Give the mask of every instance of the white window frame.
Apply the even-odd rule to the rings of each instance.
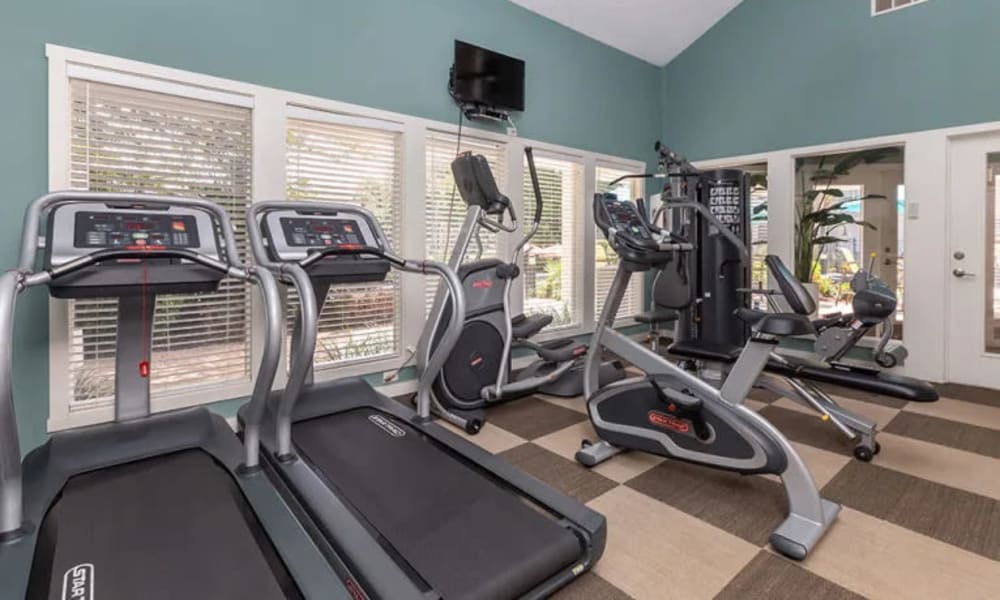
[[[406,159],[407,155],[407,127],[400,119],[388,119],[340,111],[337,107],[319,108],[316,102],[306,104],[286,103],[283,133],[287,130],[287,119],[293,119],[401,133],[400,190],[401,196],[400,209],[402,210],[401,223],[406,224],[409,217],[406,207],[408,195]],[[406,304],[407,293],[414,293],[414,286],[420,283],[420,277],[411,277],[406,281],[405,273],[400,273],[400,336],[397,353],[373,359],[356,358],[347,360],[335,366],[328,365],[314,368],[314,381],[325,381],[351,375],[362,375],[377,371],[384,371],[396,368],[404,355],[408,338],[405,330],[408,316],[403,308]],[[283,140],[282,147],[282,156],[283,180],[286,184],[284,168],[286,164],[285,145]],[[283,299],[287,297],[287,286],[281,286]],[[284,199],[287,194],[283,191],[279,198]],[[261,200],[255,193],[253,202]],[[401,226],[401,238],[412,237],[403,235]],[[419,328],[415,335],[419,336]]]
[[[458,125],[303,94],[55,45],[47,44],[44,51],[48,62],[48,186],[51,191],[69,188],[70,142],[70,77],[243,106],[252,109],[252,202],[286,198],[285,147],[286,124],[289,117],[313,119],[319,116],[343,123],[402,131],[401,189],[403,198],[401,221],[404,225],[395,252],[408,257],[424,256],[425,139],[429,131],[458,134]],[[480,129],[466,128],[464,134],[506,145],[506,179],[502,182],[519,214],[523,214],[523,150],[529,145],[539,153],[576,161],[583,165],[584,223],[579,241],[584,249],[582,276],[576,284],[582,299],[583,320],[580,326],[540,336],[541,340],[591,334],[594,320],[593,271],[595,232],[591,226],[596,164],[645,173],[646,163]],[[112,420],[113,406],[70,411],[69,378],[68,302],[51,298],[49,304],[49,417],[46,429],[53,431]],[[376,375],[396,369],[416,345],[424,323],[424,277],[404,272],[401,276],[401,332],[399,356],[357,362],[316,371],[316,380],[321,381],[353,375]],[[251,377],[245,381],[157,395],[152,407],[156,412],[250,396],[261,355],[262,319],[258,294],[252,290]],[[519,279],[512,292],[512,310],[516,313],[523,309],[523,291]],[[500,236],[497,248],[507,256],[520,231],[512,236]],[[274,386],[283,387],[287,378],[286,369],[279,369]],[[633,324],[632,319],[622,319],[623,325]]]
[[[524,148],[530,144],[521,144],[516,154],[511,152],[511,156],[520,163],[520,177],[511,180],[517,190],[515,201],[513,193],[511,198],[520,220],[520,226],[513,239],[515,244],[524,233],[524,227],[529,227],[531,217],[534,213],[534,197],[524,197],[524,180],[529,177],[525,164]],[[587,171],[587,158],[585,153],[543,144],[531,144],[534,156],[571,163],[580,166],[582,181],[582,191],[586,198],[592,198],[593,192],[587,193],[588,176]],[[541,342],[589,333],[592,329],[584,322],[558,326],[550,325],[534,337],[535,341]],[[522,275],[516,279],[511,291],[512,314],[524,313],[524,289],[525,257],[523,251],[517,262]],[[584,230],[590,213],[581,210],[584,221],[575,227],[576,239],[573,244],[585,243],[586,237]],[[574,277],[574,299],[580,302],[579,294],[583,294],[587,288],[583,277]],[[585,317],[586,307],[582,302],[580,310],[581,318]]]
[[[912,0],[907,4],[896,6],[896,0],[892,0],[892,7],[880,11],[876,9],[878,0],[871,0],[871,9],[873,17],[888,14],[914,6],[925,2],[928,0]]]

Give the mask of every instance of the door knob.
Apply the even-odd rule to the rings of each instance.
[[[957,268],[953,270],[953,275],[958,278],[963,278],[972,277],[976,276],[972,273],[967,272],[961,268]]]

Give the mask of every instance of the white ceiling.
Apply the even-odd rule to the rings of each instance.
[[[511,0],[512,2],[599,41],[658,66],[668,63],[743,0]]]

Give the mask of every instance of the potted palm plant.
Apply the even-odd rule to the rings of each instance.
[[[846,196],[845,191],[836,185],[837,180],[848,176],[853,169],[860,165],[877,163],[897,158],[902,150],[896,147],[886,147],[833,155],[827,155],[796,160],[796,174],[798,178],[798,192],[795,197],[795,236],[793,273],[810,291],[818,301],[821,278],[819,266],[820,259],[829,246],[848,241],[843,236],[848,226],[860,226],[876,230],[875,226],[856,217],[851,209],[853,205],[869,200],[886,198],[879,194],[869,194],[861,196]],[[752,216],[754,220],[766,218],[769,203],[765,202],[754,207]],[[752,186],[767,189],[767,175],[753,174]]]
[[[793,269],[795,276],[807,286],[818,303],[820,282],[831,286],[846,286],[847,282],[830,282],[821,280],[819,261],[829,246],[848,241],[844,236],[848,227],[858,226],[876,230],[874,225],[855,216],[851,208],[859,203],[875,199],[885,199],[883,194],[867,194],[860,196],[847,196],[843,190],[836,185],[837,180],[848,176],[852,170],[860,165],[878,163],[899,155],[901,150],[896,147],[886,147],[796,160],[796,174],[799,179],[798,192],[795,199],[795,240]]]

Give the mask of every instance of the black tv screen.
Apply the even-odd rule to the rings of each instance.
[[[453,72],[453,94],[459,102],[485,105],[494,108],[518,111],[524,111],[524,61],[457,40],[456,39]]]

